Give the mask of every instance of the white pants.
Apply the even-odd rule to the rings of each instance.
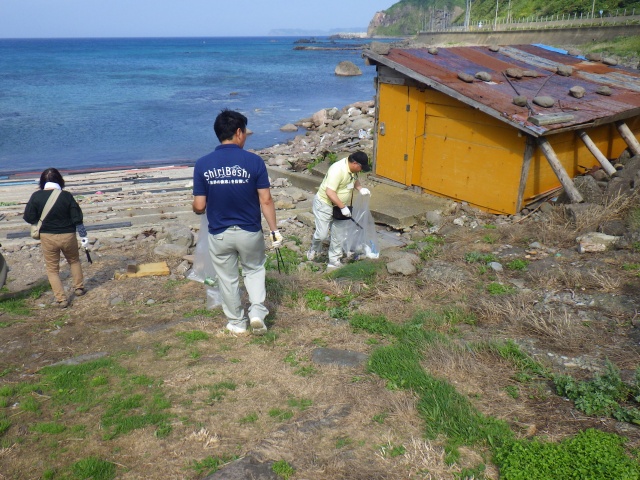
[[[209,249],[214,269],[217,275],[222,301],[223,311],[231,324],[246,326],[246,319],[241,301],[239,285],[239,259],[245,286],[251,304],[249,308],[249,318],[259,318],[264,321],[269,312],[264,303],[266,297],[265,276],[265,244],[262,232],[249,232],[235,226],[229,228],[222,233],[214,235],[209,234]]]
[[[333,207],[326,204],[315,195],[313,205],[313,212],[315,219],[315,229],[312,240],[311,249],[317,252],[322,252],[322,242],[331,235],[328,255],[329,263],[335,263],[339,261],[343,254],[342,243],[346,236],[347,224],[350,220],[335,220],[333,217]]]

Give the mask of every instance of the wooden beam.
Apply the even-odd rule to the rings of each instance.
[[[617,171],[611,164],[608,160],[600,151],[584,130],[579,130],[577,133],[585,145],[598,161],[609,176],[610,176]]]
[[[523,203],[523,199],[531,163],[535,149],[535,138],[527,134],[526,139],[526,143],[524,153],[519,186],[516,207],[516,213],[520,211],[524,207]]]
[[[640,144],[633,133],[626,124],[625,122],[621,121],[616,121],[615,123],[618,130],[621,135],[627,144],[633,155],[640,155]]]
[[[580,203],[584,201],[582,196],[576,188],[571,179],[565,170],[548,141],[544,136],[537,139],[538,145],[541,149],[559,180],[572,203]]]

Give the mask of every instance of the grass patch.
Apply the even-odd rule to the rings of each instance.
[[[103,460],[96,457],[88,457],[73,464],[71,468],[72,478],[80,480],[88,479],[97,480],[110,480],[116,477],[116,466],[114,463]]]
[[[347,264],[340,268],[333,271],[326,275],[330,278],[335,279],[345,279],[353,281],[359,281],[369,285],[373,284],[379,271],[384,267],[384,263],[369,259],[362,260]]]
[[[38,423],[30,427],[30,431],[38,433],[54,434],[58,434],[63,432],[66,430],[66,426],[55,422],[44,422],[42,423]]]
[[[184,341],[186,345],[191,345],[198,341],[207,340],[209,339],[209,335],[205,332],[198,330],[194,330],[192,331],[178,332],[176,335]]]
[[[602,480],[628,480],[640,478],[640,466],[625,454],[624,447],[625,440],[621,437],[593,429],[589,429],[557,444],[535,440],[518,440],[510,441],[497,449],[495,459],[500,468],[500,478],[507,480],[523,480],[537,478],[590,478]]]
[[[529,264],[530,263],[526,260],[520,259],[514,259],[506,264],[506,266],[509,270],[520,271],[526,270]]]
[[[526,375],[526,379],[535,376],[545,378],[550,378],[550,372],[541,364],[537,362],[512,341],[510,340],[505,342],[487,342],[471,344],[471,348],[477,352],[489,352],[507,361],[517,368],[519,373]]]
[[[310,289],[304,293],[304,297],[307,307],[313,310],[322,311],[327,310],[327,304],[330,298],[330,296],[326,294],[321,290],[317,289]]]
[[[622,381],[619,369],[611,362],[607,361],[605,371],[601,374],[596,375],[589,381],[578,381],[570,376],[555,376],[554,380],[557,393],[573,401],[577,409],[588,415],[611,416],[615,419],[640,425],[640,411],[637,407],[640,396],[640,366],[635,371],[635,382],[632,386]]]
[[[289,463],[284,460],[280,460],[273,463],[272,467],[272,471],[278,476],[284,479],[284,480],[288,480],[295,472],[295,470]]]
[[[266,271],[279,271],[280,273],[289,274],[296,272],[299,264],[300,264],[300,257],[298,253],[282,245],[279,249],[281,257],[280,265],[278,265],[278,259],[276,250],[267,252],[265,266]]]
[[[23,316],[28,316],[31,312],[24,298],[13,298],[0,301],[0,311],[5,312],[3,313]]]
[[[497,257],[493,254],[489,253],[487,254],[475,251],[465,253],[464,258],[465,262],[470,263],[481,263],[486,264],[498,261]]]
[[[294,412],[290,410],[285,410],[277,408],[272,408],[274,409],[270,409],[268,413],[269,417],[273,418],[280,421],[285,421],[290,419],[294,416]]]
[[[225,456],[219,457],[213,457],[209,456],[201,461],[193,461],[191,467],[196,473],[199,477],[206,476],[210,475],[216,472],[223,466],[237,459],[237,456]]]
[[[440,253],[440,247],[445,244],[444,238],[433,235],[429,235],[422,239],[411,243],[404,248],[404,250],[414,251],[419,256],[421,260],[426,261],[435,257]]]
[[[511,286],[502,284],[497,282],[490,282],[486,287],[487,292],[491,295],[502,295],[511,294],[515,293],[515,288]]]

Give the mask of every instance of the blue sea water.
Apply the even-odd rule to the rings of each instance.
[[[258,149],[287,141],[297,134],[279,132],[280,126],[309,116],[321,108],[338,107],[373,98],[375,67],[365,67],[360,50],[295,50],[297,37],[219,38],[58,39],[0,40],[0,174],[40,170],[52,166],[63,170],[191,163],[218,145],[212,127],[215,117],[223,107],[238,110],[247,115],[252,132],[244,148]],[[360,67],[364,75],[353,77],[339,77],[334,74],[336,64],[348,59]],[[368,40],[338,40],[315,38],[326,47],[362,45]]]

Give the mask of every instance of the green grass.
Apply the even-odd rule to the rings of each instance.
[[[289,463],[284,460],[280,460],[273,463],[272,467],[272,471],[277,475],[285,480],[288,480],[295,472],[295,470]]]
[[[194,330],[192,331],[179,332],[175,335],[182,339],[187,345],[191,345],[198,341],[207,340],[209,339],[209,335],[205,332],[198,330]]]
[[[278,271],[284,274],[290,274],[296,272],[301,260],[300,254],[284,246],[279,248],[281,258],[280,265],[278,261],[277,251],[273,250],[267,252],[267,257],[265,265],[265,269],[268,271]]]
[[[6,419],[0,419],[0,436],[2,436],[11,426],[12,425],[10,420]]]
[[[495,262],[499,259],[495,255],[490,253],[486,254],[475,251],[470,251],[472,252],[467,252],[464,256],[464,260],[468,263],[480,263],[487,264],[493,262]]]
[[[526,374],[528,378],[535,377],[546,378],[550,378],[550,373],[547,368],[535,360],[520,348],[517,344],[510,340],[502,342],[495,341],[474,343],[469,346],[476,352],[489,352],[507,361],[515,367],[521,373]]]
[[[347,264],[340,268],[333,271],[326,275],[330,278],[335,279],[343,279],[362,282],[368,285],[373,284],[379,272],[383,269],[385,265],[384,263],[369,259],[367,259]]]
[[[191,468],[195,471],[199,478],[201,477],[208,476],[216,472],[223,466],[230,462],[235,460],[239,457],[233,456],[229,456],[225,455],[221,457],[213,457],[209,456],[201,461],[193,461],[191,464]]]
[[[506,480],[526,480],[536,478],[562,479],[577,478],[589,478],[603,480],[635,480],[640,478],[640,465],[625,454],[624,445],[625,441],[622,437],[594,429],[589,429],[557,444],[538,440],[512,440],[497,448],[496,461],[500,467],[500,478]]]
[[[327,308],[327,304],[330,298],[330,296],[326,294],[321,290],[317,289],[310,289],[304,293],[304,297],[307,307],[313,310],[321,311],[325,311]]]
[[[593,42],[582,45],[581,48],[587,52],[604,52],[610,55],[617,55],[625,57],[630,56],[635,56],[640,49],[640,36],[626,36],[620,37],[606,41],[600,41],[594,46]],[[636,7],[636,13],[638,10]]]
[[[255,423],[258,421],[259,417],[257,413],[256,412],[252,412],[247,415],[239,420],[240,425],[241,424],[248,424]]]
[[[110,480],[116,477],[116,464],[94,457],[88,457],[75,463],[71,466],[72,479],[83,480],[87,479],[96,480]]]
[[[269,417],[273,418],[280,421],[285,421],[290,419],[294,416],[294,412],[290,410],[285,410],[278,408],[272,408],[274,409],[270,409],[268,413]]]
[[[526,270],[529,264],[530,263],[526,260],[518,259],[514,259],[506,264],[506,267],[511,270],[517,271],[521,271]]]
[[[492,295],[503,295],[515,293],[515,288],[511,286],[502,284],[497,282],[490,282],[486,287],[487,292]]]
[[[9,314],[22,316],[26,316],[30,315],[31,311],[26,302],[25,298],[13,298],[0,301],[0,311]]]
[[[39,433],[54,434],[58,434],[63,432],[66,430],[66,426],[55,422],[44,422],[35,424],[30,427],[30,431]]]
[[[199,308],[201,309],[195,309],[189,312],[186,312],[184,315],[185,318],[190,318],[199,316],[204,317],[216,317],[218,313],[219,312],[215,309]]]

